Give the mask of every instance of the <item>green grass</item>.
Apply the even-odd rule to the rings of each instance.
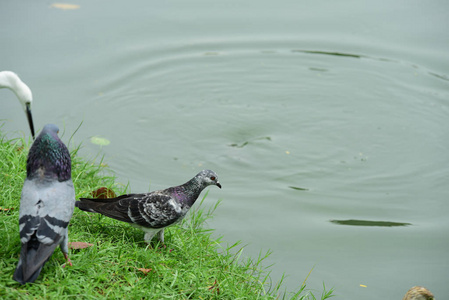
[[[18,219],[21,189],[26,175],[26,159],[30,144],[22,139],[7,140],[0,132],[0,268],[0,299],[68,299],[72,298],[93,299],[103,298],[150,299],[316,299],[303,283],[295,293],[286,293],[282,286],[283,278],[276,283],[272,283],[269,269],[262,266],[264,260],[270,253],[262,254],[256,259],[243,258],[240,242],[225,246],[223,240],[211,237],[212,231],[203,226],[205,220],[211,217],[218,203],[209,211],[205,212],[201,207],[202,201],[196,204],[186,219],[179,225],[165,229],[165,248],[158,244],[154,244],[150,248],[143,240],[143,232],[124,223],[96,214],[87,213],[76,209],[69,226],[69,241],[86,242],[92,243],[93,247],[77,250],[71,250],[70,257],[74,266],[62,267],[65,262],[60,249],[56,251],[44,267],[36,282],[32,284],[21,285],[11,279],[18,261],[20,246],[18,227]],[[77,198],[89,196],[89,192],[104,186],[113,189],[118,195],[127,192],[127,186],[117,184],[112,172],[103,164],[103,160],[95,164],[78,156],[79,147],[72,150],[72,178],[74,182]],[[323,292],[317,299],[326,299],[332,297],[332,289],[328,291],[323,285]]]

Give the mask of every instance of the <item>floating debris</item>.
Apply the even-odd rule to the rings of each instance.
[[[356,58],[361,58],[364,56],[355,54],[336,52],[319,51],[307,50],[292,50],[292,52],[297,52],[311,54],[318,54],[325,55],[340,56]]]
[[[92,136],[90,140],[91,142],[91,143],[102,146],[105,146],[110,144],[110,141],[108,139],[98,136],[93,136],[93,138]]]
[[[289,186],[289,188],[296,190],[302,191],[306,191],[309,189],[305,188],[297,187],[293,186]]]
[[[61,3],[54,3],[49,7],[56,8],[64,10],[72,10],[79,9],[80,7],[80,5],[73,4]]]
[[[351,219],[347,220],[330,220],[331,223],[333,223],[341,225],[360,226],[370,226],[387,227],[391,227],[406,226],[413,225],[410,223],[395,222],[385,221],[376,221],[360,220]]]
[[[247,141],[246,141],[239,145],[240,144],[234,143],[229,145],[229,146],[238,148],[242,148],[249,144],[250,143],[254,142],[255,141],[262,140],[266,140],[271,141],[271,137],[267,136],[268,137],[262,137]]]
[[[329,69],[319,68],[311,67],[308,69],[312,71],[323,72],[327,72],[328,70]]]
[[[240,145],[239,145],[235,143],[229,145],[229,146],[238,148],[242,148],[248,144],[249,142],[247,141],[243,143]]]

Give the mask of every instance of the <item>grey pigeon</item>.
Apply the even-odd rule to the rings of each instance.
[[[115,198],[105,199],[95,199],[81,198],[76,203],[76,207],[85,211],[99,213],[111,218],[126,222],[135,227],[142,229],[145,233],[144,239],[148,244],[157,233],[160,241],[164,244],[164,228],[174,224],[182,220],[195,202],[204,188],[210,185],[215,185],[221,188],[217,174],[210,170],[203,170],[190,180],[182,185],[148,193],[138,194],[126,194]]]
[[[71,163],[70,154],[67,148],[57,135],[59,130],[57,126],[52,124],[47,124],[36,139],[30,149],[27,161],[27,176],[22,191],[19,215],[19,222],[20,238],[22,246],[18,265],[12,278],[22,284],[29,282],[34,282],[40,273],[43,266],[59,244],[67,261],[71,266],[71,262],[68,256],[68,225],[74,211],[75,197],[74,187],[71,178]]]
[[[0,71],[0,88],[7,88],[13,91],[22,105],[27,117],[33,139],[35,138],[34,126],[32,118],[31,108],[32,100],[32,94],[30,88],[26,84],[22,82],[18,75],[13,72],[9,71]]]

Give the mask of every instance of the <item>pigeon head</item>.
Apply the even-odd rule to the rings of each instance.
[[[218,180],[218,175],[214,172],[210,170],[203,170],[196,175],[190,180],[182,185],[174,187],[169,188],[163,192],[168,192],[169,195],[176,198],[177,200],[186,204],[190,207],[192,206],[199,196],[203,189],[210,185],[215,185],[221,188],[221,185]]]
[[[59,133],[59,129],[57,125],[53,124],[46,124],[42,130],[39,136],[41,136],[46,133],[50,133],[54,135],[57,135]]]
[[[221,185],[218,180],[218,176],[214,171],[210,170],[203,170],[195,176],[202,184],[203,188],[210,185],[215,185],[221,188]]]
[[[58,136],[59,128],[53,124],[47,124],[36,139],[30,149],[27,161],[27,178],[31,179],[37,177],[42,177],[56,179],[61,182],[71,178],[71,163],[70,154],[67,148]]]

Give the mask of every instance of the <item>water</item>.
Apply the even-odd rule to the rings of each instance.
[[[246,244],[245,255],[257,257],[260,251],[274,250],[265,265],[274,264],[272,278],[275,283],[285,271],[287,290],[295,290],[314,268],[307,280],[308,288],[319,290],[323,282],[336,290],[337,299],[400,299],[412,285],[425,285],[440,299],[448,294],[449,262],[447,183],[448,178],[449,56],[447,2],[371,1],[308,2],[304,1],[228,1],[212,3],[208,1],[116,2],[100,1],[77,1],[79,9],[65,11],[34,1],[5,1],[0,4],[1,69],[16,71],[32,89],[35,101],[33,108],[36,129],[51,121],[65,128],[64,142],[83,121],[74,138],[75,143],[83,142],[83,156],[94,157],[100,152],[123,184],[129,181],[132,192],[143,192],[182,183],[204,168],[214,169],[219,175],[224,189],[209,188],[208,205],[223,200],[209,225],[230,244],[240,239]],[[29,133],[25,117],[12,93],[2,90],[0,118],[7,119],[3,128],[13,136]],[[91,136],[107,137],[111,145],[100,147],[88,142]]]

